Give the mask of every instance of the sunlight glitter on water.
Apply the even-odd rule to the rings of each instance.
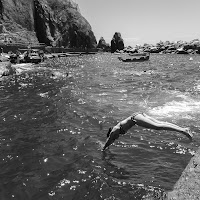
[[[60,71],[70,72],[71,76],[69,79],[61,76],[50,78],[48,73],[29,74],[18,78],[21,86],[15,86],[13,82],[7,82],[0,87],[1,108],[0,123],[1,128],[0,137],[1,149],[0,160],[4,162],[0,164],[2,176],[1,180],[6,183],[7,187],[0,185],[0,190],[15,197],[19,196],[23,199],[27,199],[26,193],[31,198],[36,197],[58,199],[121,199],[125,200],[149,198],[164,195],[164,190],[171,190],[199,144],[199,136],[195,133],[195,140],[191,143],[181,135],[165,131],[154,131],[139,127],[134,127],[126,134],[122,136],[105,152],[100,151],[105,141],[108,128],[136,111],[140,111],[150,114],[163,120],[176,122],[178,124],[191,127],[198,132],[199,115],[199,92],[198,71],[192,61],[188,64],[188,59],[183,56],[169,55],[151,55],[151,61],[147,63],[134,63],[122,64],[113,54],[99,54],[77,57],[56,59],[49,62],[48,66]]]
[[[185,114],[180,117],[185,116],[187,115],[187,119],[189,116],[186,114],[188,113],[192,113],[192,114],[200,112],[200,102],[198,101],[178,101],[180,102],[174,101],[170,101],[172,102],[167,102],[165,105],[156,107],[149,111],[151,113],[155,115],[168,116],[178,115],[184,113],[182,114]],[[192,119],[191,115],[190,118]]]

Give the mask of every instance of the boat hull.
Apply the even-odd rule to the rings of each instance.
[[[149,55],[147,56],[141,57],[137,58],[139,57],[129,58],[131,57],[127,58],[118,57],[119,60],[125,62],[141,62],[148,61],[150,56]]]

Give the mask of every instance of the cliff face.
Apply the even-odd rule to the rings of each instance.
[[[0,0],[0,40],[2,40],[6,37],[12,39],[12,41],[17,42],[27,42],[29,41],[34,43],[38,41],[35,34],[34,29],[34,17],[33,13],[34,7],[33,0]]]
[[[0,0],[0,18],[1,26],[0,33],[7,34],[12,40],[17,41],[26,41],[35,43],[36,42],[44,43],[47,45],[59,46],[91,48],[96,46],[96,39],[93,33],[90,25],[84,17],[80,14],[79,9],[77,4],[70,0]]]
[[[33,6],[33,0],[23,0],[25,1],[19,0],[0,0],[1,2],[0,4],[2,5],[1,8],[1,16],[4,21],[8,23],[10,21],[22,26],[23,27],[28,29],[26,30],[32,31],[34,30],[33,21],[33,14],[32,10],[34,9]]]

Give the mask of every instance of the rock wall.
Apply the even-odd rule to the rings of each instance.
[[[11,38],[15,42],[30,42],[35,43],[37,42],[44,43],[47,45],[57,46],[74,47],[91,48],[96,47],[96,39],[93,33],[90,25],[86,19],[81,15],[77,4],[70,0],[0,0],[0,14],[1,32],[0,40],[3,40],[3,37]]]

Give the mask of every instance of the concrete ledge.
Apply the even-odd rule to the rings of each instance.
[[[169,192],[168,192],[167,196],[168,196],[167,200],[199,200],[200,198],[200,147],[192,158],[187,166],[183,172],[181,176],[175,185],[173,191]]]

